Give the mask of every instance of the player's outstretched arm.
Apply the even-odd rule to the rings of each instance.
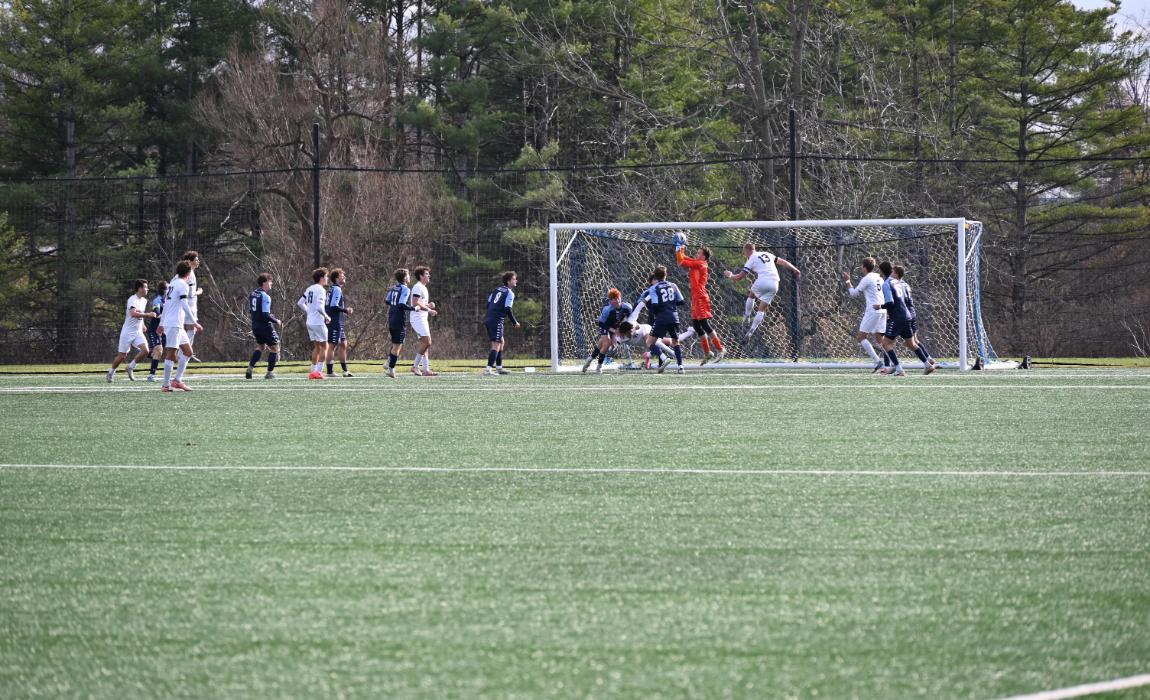
[[[777,264],[792,271],[796,277],[796,278],[801,277],[801,271],[796,267],[788,261],[780,257],[776,259]]]
[[[743,270],[736,274],[729,270],[725,270],[724,273],[724,277],[737,281],[744,279],[747,275],[747,271]]]

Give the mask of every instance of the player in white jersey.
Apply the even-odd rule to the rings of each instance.
[[[316,268],[312,273],[314,284],[308,287],[297,302],[297,306],[307,314],[307,325],[309,337],[313,344],[312,359],[312,367],[308,379],[323,379],[323,365],[326,359],[328,334],[327,327],[331,320],[326,311],[326,286],[328,282],[328,269],[324,267]]]
[[[190,293],[189,298],[189,306],[194,317],[198,320],[198,298],[203,292],[202,287],[198,286],[196,271],[202,264],[202,259],[197,251],[191,250],[187,250],[183,255],[181,259],[189,262],[192,270],[187,281]],[[189,342],[194,346],[196,331],[193,324],[185,324],[185,330],[188,336]],[[200,358],[193,357],[198,363]]]
[[[140,348],[139,352],[127,366],[127,375],[130,381],[134,381],[133,372],[137,363],[149,355],[149,345],[145,334],[144,319],[156,318],[156,313],[144,311],[147,305],[148,283],[146,279],[138,279],[134,281],[135,293],[128,298],[125,311],[125,317],[119,339],[118,352],[107,374],[107,381],[112,383],[117,367],[122,363],[133,348]]]
[[[429,300],[429,295],[427,284],[430,280],[430,268],[426,266],[419,266],[414,269],[414,276],[417,281],[411,288],[411,299],[410,303],[413,309],[410,313],[410,323],[413,330],[418,335],[418,343],[415,357],[412,367],[412,373],[418,376],[435,376],[439,373],[431,371],[429,364],[429,350],[432,344],[429,325],[429,317],[437,316],[435,304]]]
[[[193,355],[193,347],[185,329],[186,325],[191,325],[195,331],[202,330],[190,305],[189,299],[192,294],[186,280],[191,273],[191,263],[183,259],[176,266],[176,276],[170,281],[161,318],[161,325],[164,331],[164,376],[161,392],[170,393],[174,390],[192,391],[182,380],[188,362]],[[178,363],[174,379],[172,377],[173,363]],[[177,362],[177,349],[180,354]]]
[[[874,270],[878,262],[872,257],[865,257],[861,263],[862,277],[857,286],[851,286],[849,271],[842,271],[842,278],[848,286],[848,291],[851,297],[863,295],[865,302],[865,311],[860,323],[856,339],[859,345],[870,357],[875,366],[871,373],[876,372],[882,368],[884,361],[877,353],[868,336],[881,345],[881,335],[886,328],[887,314],[884,309],[875,309],[874,306],[883,304],[882,277]]]
[[[652,332],[652,325],[635,323],[629,320],[621,321],[618,330],[619,343],[634,347],[645,348],[649,337]],[[667,355],[673,354],[671,348],[661,339],[656,339],[654,345],[659,346],[661,352]]]
[[[743,247],[743,252],[748,258],[741,272],[735,274],[728,270],[724,272],[725,277],[738,281],[749,275],[755,275],[755,280],[752,284],[751,291],[759,302],[757,311],[746,338],[751,338],[762,323],[770,303],[778,291],[780,279],[777,267],[784,267],[792,271],[797,279],[801,277],[801,271],[788,261],[767,251],[757,251],[753,243],[748,242]]]

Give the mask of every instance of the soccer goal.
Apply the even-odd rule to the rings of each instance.
[[[676,232],[686,234],[689,256],[704,244],[712,250],[708,288],[713,304],[713,323],[728,353],[719,368],[773,367],[872,367],[854,340],[865,305],[862,297],[851,297],[840,273],[848,270],[857,285],[861,260],[868,256],[904,265],[918,317],[918,335],[942,365],[960,369],[1012,367],[998,361],[983,325],[980,306],[980,270],[982,223],[961,218],[930,219],[769,221],[752,222],[551,224],[549,234],[551,349],[552,368],[556,371],[579,367],[598,337],[597,319],[611,286],[621,290],[626,301],[635,303],[655,266],[662,264],[689,300],[690,291],[686,270],[676,265],[672,237]],[[740,271],[745,261],[741,247],[748,241],[793,263],[803,272],[800,280],[780,269],[780,289],[762,326],[748,339],[744,311],[751,280],[734,281],[724,278],[723,270]],[[689,304],[680,309],[683,331],[690,326]],[[700,348],[688,346],[687,357],[700,358]],[[899,341],[900,356],[914,358]],[[630,365],[626,356],[617,364]]]

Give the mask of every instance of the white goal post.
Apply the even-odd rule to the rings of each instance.
[[[853,284],[859,282],[861,259],[869,257],[904,265],[918,316],[918,336],[943,366],[961,369],[1010,367],[1016,363],[999,363],[982,323],[980,299],[981,223],[963,218],[550,224],[549,237],[551,363],[554,372],[579,367],[598,337],[597,318],[611,287],[621,290],[625,302],[635,303],[655,265],[664,265],[687,299],[690,295],[687,271],[676,264],[672,235],[685,234],[689,256],[705,245],[711,249],[708,289],[713,309],[712,323],[728,352],[725,361],[714,368],[789,367],[872,367],[855,340],[863,308],[862,297],[851,298],[840,273],[849,270]],[[738,282],[723,278],[723,270],[740,271],[745,260],[741,246],[748,241],[789,261],[803,271],[800,279],[780,268],[781,283],[766,320],[756,334],[748,338],[743,316],[751,279]],[[681,330],[690,327],[690,303],[680,308]],[[915,358],[899,341],[899,357]],[[916,361],[903,363],[909,367],[922,366]]]

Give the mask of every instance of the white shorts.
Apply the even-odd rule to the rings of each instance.
[[[328,338],[328,332],[326,324],[313,325],[309,324],[307,326],[309,338],[312,342],[322,342],[326,343]]]
[[[187,333],[181,325],[176,327],[164,327],[164,348],[177,348],[183,345],[192,345]]]
[[[887,322],[887,314],[885,310],[880,310],[868,309],[860,321],[859,332],[864,333],[884,333]]]
[[[769,279],[757,279],[755,283],[751,286],[751,291],[758,300],[764,303],[770,303],[778,292],[778,281]]]
[[[146,336],[141,331],[122,330],[119,338],[118,353],[127,353],[134,347],[143,347],[147,345]]]
[[[414,312],[410,314],[411,327],[418,337],[430,337],[430,331],[426,312]]]
[[[189,344],[193,344],[196,336],[196,330],[193,324],[189,329],[186,325],[184,331],[187,335]]]

